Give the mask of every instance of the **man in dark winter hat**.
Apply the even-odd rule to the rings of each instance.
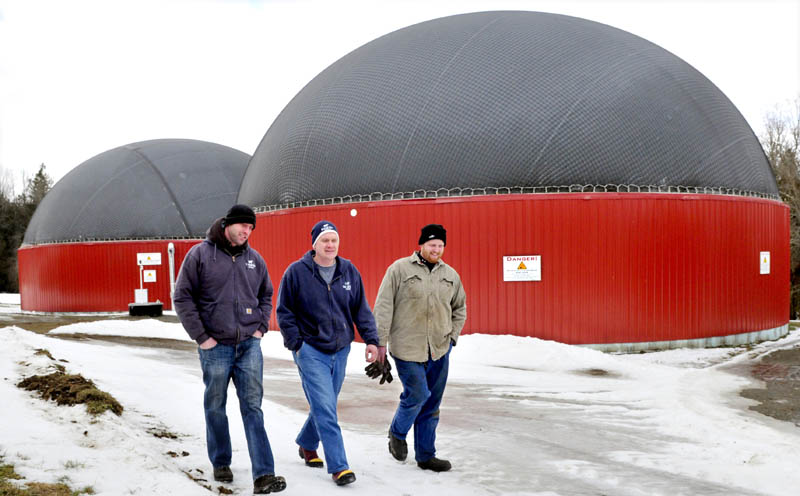
[[[338,256],[339,232],[333,223],[324,220],[315,224],[311,231],[311,250],[287,269],[281,281],[276,312],[285,345],[293,354],[310,409],[309,415],[296,439],[299,455],[309,467],[324,467],[316,451],[320,442],[323,446],[327,470],[336,484],[341,486],[355,482],[356,478],[347,461],[341,430],[338,423],[337,408],[338,396],[344,380],[346,366],[355,326],[366,345],[365,358],[367,362],[374,362],[379,354],[377,333],[374,318],[367,302],[360,273],[350,261]]]
[[[394,359],[396,371],[403,385],[400,402],[389,429],[389,451],[396,460],[404,461],[408,451],[406,437],[413,426],[415,459],[419,468],[440,472],[450,470],[451,462],[436,457],[435,441],[441,403],[447,379],[451,349],[456,343],[466,320],[466,296],[458,272],[441,260],[446,242],[446,229],[438,224],[430,224],[422,227],[418,243],[420,248],[410,256],[399,259],[389,266],[378,291],[374,312],[381,346],[389,345],[389,352]]]
[[[228,383],[232,378],[237,391],[251,463],[255,495],[281,491],[286,487],[285,478],[275,475],[273,455],[265,429],[261,407],[263,394],[263,357],[261,349],[261,339],[268,328],[273,290],[265,261],[247,242],[256,224],[255,212],[247,205],[234,205],[223,218],[217,219],[208,230],[206,240],[192,247],[185,257],[177,281],[173,299],[176,312],[189,336],[197,342],[205,387],[204,404],[208,453],[216,481],[232,482],[233,474],[230,468],[232,452],[226,409]]]

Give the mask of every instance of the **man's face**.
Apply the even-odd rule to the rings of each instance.
[[[330,232],[323,234],[318,238],[314,247],[316,254],[320,255],[328,259],[333,259],[338,255],[339,241],[339,235],[333,232]]]
[[[225,227],[225,235],[229,242],[234,246],[240,246],[246,243],[254,228],[253,224],[245,223],[235,223],[237,224],[232,224]]]
[[[420,254],[425,260],[431,263],[437,263],[440,259],[444,252],[445,246],[441,240],[434,239],[420,245]]]

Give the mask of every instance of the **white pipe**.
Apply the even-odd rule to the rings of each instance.
[[[169,266],[170,288],[170,297],[171,309],[175,310],[174,309],[174,304],[173,300],[172,300],[175,288],[175,274],[174,251],[175,253],[174,243],[170,242],[167,249],[168,253]]]

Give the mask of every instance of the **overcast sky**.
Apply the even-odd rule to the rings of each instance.
[[[11,175],[19,192],[23,170],[31,176],[42,162],[55,181],[84,161],[111,148],[147,139],[188,138],[215,142],[252,154],[275,117],[299,90],[318,73],[350,51],[386,33],[422,21],[453,14],[490,10],[524,10],[560,13],[597,21],[634,33],[680,56],[716,84],[739,109],[757,134],[761,134],[765,114],[800,94],[800,0],[605,1],[601,0],[522,1],[484,0],[401,1],[295,0],[252,1],[172,0],[0,0],[0,174]]]

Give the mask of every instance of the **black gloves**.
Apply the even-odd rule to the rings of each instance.
[[[383,368],[381,363],[376,360],[368,365],[365,369],[366,374],[370,379],[374,379],[383,374]]]
[[[391,383],[393,379],[391,372],[392,366],[387,356],[383,362],[377,361],[377,360],[369,364],[365,369],[366,375],[371,379],[375,379],[381,376],[380,383],[381,386],[385,382]]]

